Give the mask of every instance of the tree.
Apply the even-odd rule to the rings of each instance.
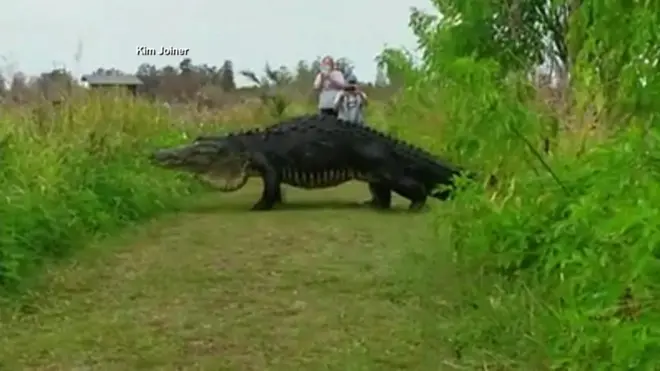
[[[10,84],[10,92],[13,100],[17,102],[21,102],[25,101],[28,97],[29,93],[29,89],[27,83],[27,76],[21,72],[13,73]]]
[[[34,85],[44,97],[51,99],[58,99],[70,91],[71,87],[75,84],[73,76],[66,70],[62,68],[58,68],[46,73],[43,73],[33,81],[32,85]]]
[[[316,73],[313,69],[313,65],[301,59],[296,66],[295,75],[296,84],[302,87],[306,87],[311,86],[314,80]]]
[[[441,56],[488,58],[493,59],[500,63],[504,71],[525,69],[530,70],[544,61],[557,59],[562,66],[567,66],[570,58],[565,40],[570,12],[570,8],[567,2],[540,0],[434,0],[433,4],[441,16],[431,15],[415,9],[411,15],[410,24],[424,51],[424,61],[431,64],[448,59]]]
[[[400,49],[386,48],[376,59],[378,70],[385,75],[388,84],[396,87],[400,87],[404,86],[406,80],[413,77],[416,72],[412,67],[412,57],[411,53]]]
[[[269,109],[273,117],[282,117],[290,103],[289,99],[282,93],[282,88],[290,84],[294,81],[294,75],[283,66],[277,69],[272,69],[268,63],[264,69],[265,77],[259,78],[254,72],[247,70],[241,71],[242,75],[258,85],[261,91],[260,97],[263,105]]]
[[[189,58],[184,58],[179,64],[179,70],[180,70],[182,74],[187,74],[191,73],[194,67],[194,66],[191,59]]]
[[[5,98],[3,97],[7,96],[8,92],[7,80],[5,78],[1,73],[0,76],[0,98]]]
[[[252,71],[244,70],[239,73],[262,88],[275,87],[281,87],[290,84],[294,80],[294,76],[286,67],[282,66],[277,69],[274,69],[267,63],[264,68],[264,76],[260,78]]]
[[[236,86],[235,81],[233,63],[229,60],[225,60],[221,68],[219,73],[220,77],[219,85],[221,86],[222,90],[226,92],[230,92],[236,90]]]
[[[353,62],[349,59],[345,57],[341,57],[337,59],[336,58],[335,65],[336,63],[336,68],[341,71],[344,76],[348,78],[348,77],[353,76],[354,72],[354,66]]]
[[[389,85],[386,73],[384,66],[378,66],[375,79],[374,85],[377,87],[385,87]]]
[[[151,98],[155,98],[157,89],[160,83],[160,79],[158,75],[158,70],[155,65],[146,63],[142,63],[137,69],[136,74],[140,79],[143,83],[142,87],[140,88],[142,93],[148,94]]]

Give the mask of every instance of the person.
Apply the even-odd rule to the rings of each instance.
[[[364,124],[363,114],[363,110],[366,106],[368,101],[367,96],[364,92],[360,90],[357,84],[357,80],[353,75],[347,80],[347,84],[342,91],[337,94],[335,98],[335,108],[338,114],[337,117],[342,120],[353,122],[360,124]]]
[[[322,59],[320,66],[320,72],[317,74],[313,85],[315,90],[319,91],[318,107],[321,114],[330,115],[336,117],[337,115],[337,111],[335,105],[335,97],[344,87],[346,85],[344,76],[341,70],[337,69],[334,61],[331,56],[327,56]]]

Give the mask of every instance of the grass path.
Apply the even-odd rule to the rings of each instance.
[[[116,239],[92,246],[61,266],[49,267],[43,286],[34,292],[18,311],[3,314],[0,330],[0,370],[287,370],[441,370],[441,356],[424,333],[420,318],[424,313],[418,297],[410,292],[405,262],[411,250],[426,243],[431,234],[424,215],[413,215],[403,212],[379,213],[353,205],[368,196],[363,186],[353,185],[326,191],[311,192],[287,190],[288,208],[271,212],[255,213],[245,211],[257,197],[260,189],[255,185],[237,195],[206,195],[188,211],[165,217],[129,232]]]

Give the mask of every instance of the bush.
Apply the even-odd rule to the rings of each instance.
[[[659,196],[658,107],[651,103],[660,90],[657,56],[658,35],[646,31],[657,27],[657,15],[638,5],[617,13],[618,4],[603,6],[587,1],[572,14],[570,32],[572,67],[566,117],[541,109],[525,71],[505,66],[501,53],[490,58],[483,50],[467,50],[466,42],[455,33],[485,22],[472,22],[464,11],[461,29],[430,25],[429,17],[421,17],[425,22],[411,22],[423,48],[423,64],[408,71],[403,108],[395,107],[388,117],[401,123],[398,130],[443,152],[456,161],[499,177],[497,190],[485,192],[482,184],[468,184],[445,207],[434,210],[433,223],[441,238],[422,251],[410,251],[407,268],[416,270],[411,287],[421,302],[420,326],[428,341],[439,343],[438,349],[451,350],[455,357],[446,364],[457,369],[585,370],[606,369],[624,370],[655,369],[660,362],[660,318],[657,314],[658,286]],[[473,33],[465,38],[476,44],[481,36]],[[552,144],[547,154],[542,150],[548,141]],[[413,120],[419,127],[407,126]]]
[[[639,132],[632,131],[615,139],[581,158],[555,164],[561,184],[547,174],[527,176],[509,180],[505,192],[494,202],[473,190],[466,192],[455,206],[458,216],[454,218],[452,239],[456,262],[466,279],[479,275],[480,285],[460,287],[461,297],[456,298],[462,320],[455,322],[454,342],[477,345],[471,350],[481,353],[496,352],[502,357],[523,363],[531,358],[547,358],[552,366],[564,369],[599,369],[606,365],[615,369],[650,369],[658,363],[660,319],[655,312],[658,290],[656,281],[658,269],[659,212],[654,205],[660,200],[658,154],[649,151]]]
[[[179,141],[185,132],[173,119],[153,106],[133,100],[97,96],[55,108],[37,108],[31,111],[18,107],[7,107],[2,114],[0,128],[4,139],[1,151],[0,188],[3,196],[0,201],[0,284],[6,291],[15,291],[36,267],[48,259],[60,257],[80,247],[92,234],[105,233],[173,207],[185,196],[197,188],[183,179],[160,171],[146,163],[146,152],[154,146]]]
[[[411,250],[408,269],[414,269],[416,278],[410,287],[419,295],[423,314],[419,316],[420,324],[431,341],[456,354],[457,359],[450,363],[478,368],[583,370],[588,369],[652,369],[660,360],[660,318],[657,314],[659,250],[660,155],[654,121],[633,122],[612,137],[585,145],[582,133],[562,132],[555,140],[559,150],[545,155],[540,149],[543,138],[550,132],[553,121],[531,107],[518,93],[525,85],[500,85],[494,76],[486,73],[493,65],[460,58],[454,63],[453,84],[434,94],[435,104],[443,108],[443,124],[426,120],[421,127],[405,127],[397,129],[419,141],[421,132],[436,133],[434,146],[458,162],[499,176],[500,183],[495,191],[485,191],[482,184],[466,185],[453,201],[434,211],[433,222],[441,237],[424,251]],[[408,113],[400,113],[390,116],[403,122]],[[417,101],[414,96],[407,96],[408,103]]]

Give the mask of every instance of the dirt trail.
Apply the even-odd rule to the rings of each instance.
[[[207,196],[185,213],[169,216],[140,227],[115,240],[88,248],[63,266],[50,267],[44,287],[36,291],[19,312],[4,317],[0,332],[0,369],[89,370],[187,369],[194,370],[439,370],[419,363],[428,358],[418,322],[419,304],[403,285],[403,250],[420,243],[420,236],[429,236],[424,216],[396,213],[381,214],[355,207],[354,203],[368,197],[362,185],[351,185],[335,190],[311,192],[287,190],[290,208],[266,213],[252,213],[245,211],[258,195],[257,185],[236,196],[219,195]]]

